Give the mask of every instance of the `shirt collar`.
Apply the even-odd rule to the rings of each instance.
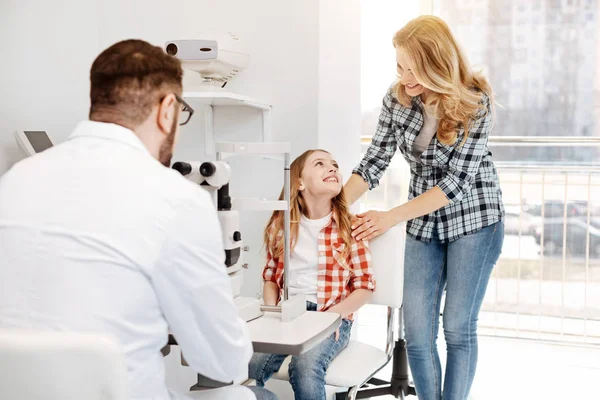
[[[80,137],[91,137],[104,139],[122,143],[130,146],[149,155],[150,155],[150,152],[139,138],[133,131],[118,124],[85,120],[87,121],[80,121],[70,136],[68,140]]]
[[[330,219],[327,224],[322,228],[324,229],[329,228],[333,229],[337,229],[338,224],[336,213],[332,211],[333,212],[329,215]],[[274,233],[276,237],[283,237],[284,234],[283,229],[279,231],[275,233]],[[270,235],[272,235],[274,231],[271,231]],[[295,222],[298,223],[300,222]]]
[[[423,102],[420,95],[416,96],[415,96],[411,99],[413,104],[419,107],[420,110],[424,103]]]
[[[315,219],[310,219],[303,214],[301,216],[301,222],[307,224],[311,226],[318,226],[320,225],[327,226],[330,224],[333,212],[330,212],[329,214],[324,217],[314,220]]]

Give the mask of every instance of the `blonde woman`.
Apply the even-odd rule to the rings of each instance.
[[[492,127],[493,104],[492,87],[482,75],[471,70],[448,26],[439,17],[423,16],[410,22],[395,34],[393,43],[396,50],[398,81],[385,96],[376,132],[364,157],[345,186],[348,200],[352,203],[368,190],[375,188],[398,148],[412,169],[408,202],[386,212],[370,211],[359,215],[353,226],[353,236],[359,240],[372,239],[398,223],[407,221],[404,302],[405,329],[409,362],[419,400],[441,400],[457,400],[467,400],[475,373],[477,358],[477,319],[492,269],[500,256],[504,235],[502,195],[496,170],[487,144]],[[444,381],[442,386],[441,365],[436,345],[442,296],[445,289],[446,295],[443,310],[443,324],[447,353]]]

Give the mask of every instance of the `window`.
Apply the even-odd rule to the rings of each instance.
[[[377,113],[386,90],[396,77],[396,68],[395,53],[392,43],[393,34],[412,19],[418,17],[420,4],[419,0],[400,1],[396,0],[362,0],[361,5],[361,53],[361,84],[362,92],[361,99],[363,116],[370,120],[370,113]],[[362,134],[372,135],[374,131],[368,132]]]
[[[600,0],[578,1],[570,5],[564,0],[503,0],[473,1],[461,0],[383,1],[363,0],[362,107],[362,148],[364,153],[376,128],[382,97],[395,76],[393,49],[390,44],[393,33],[421,12],[432,13],[443,18],[457,37],[473,66],[482,69],[491,81],[499,107],[493,136],[584,136],[600,137],[600,81],[599,47],[600,33]],[[511,144],[503,147],[490,144],[499,174],[506,211],[504,248],[488,287],[480,317],[479,330],[482,335],[507,336],[575,343],[600,344],[600,305],[597,294],[600,287],[600,200],[596,194],[600,192],[600,146],[560,147],[548,142],[529,147]],[[360,199],[361,210],[388,210],[406,201],[410,172],[402,156],[397,152],[378,187]],[[472,390],[475,398],[497,399],[489,390],[503,369],[487,370],[491,377],[488,384]],[[518,385],[520,394],[531,386],[529,375]],[[533,385],[535,392],[522,398],[539,398],[539,385]],[[480,382],[485,372],[479,368],[478,377]],[[375,310],[369,308],[365,315],[374,315]],[[590,385],[582,393],[592,390]]]
[[[498,11],[514,4],[513,0],[491,0],[485,5],[489,8],[488,21],[465,21],[455,13],[453,0],[435,0],[433,12],[448,23],[466,52],[472,65],[485,67],[495,92],[496,101],[505,108],[498,108],[494,136],[578,136],[582,134],[581,124],[585,124],[587,132],[592,132],[592,136],[600,137],[600,125],[597,120],[600,110],[600,93],[597,88],[600,74],[597,39],[600,34],[600,29],[597,0],[592,7],[579,7],[582,3],[572,1],[546,0],[547,12],[532,11],[529,7],[522,9],[522,1],[516,7],[523,12],[505,14]],[[496,160],[542,162],[549,161],[546,155],[534,148],[511,148],[503,147],[494,152]],[[600,149],[596,147],[581,148],[564,147],[555,149],[562,159],[578,162],[593,163],[600,158]],[[463,33],[469,31],[468,27],[477,27],[485,38],[484,42],[476,35]],[[540,80],[540,85],[533,90],[523,90],[527,82]],[[532,5],[538,10],[540,2],[536,1]]]
[[[419,16],[422,1],[416,0],[361,0],[361,7],[362,14],[361,21],[361,97],[362,121],[361,136],[367,140],[374,134],[377,124],[383,98],[387,90],[396,78],[396,66],[395,51],[392,44],[393,35],[409,21]],[[367,200],[361,203],[361,209],[388,209],[396,205],[399,199],[407,196],[407,166],[402,157],[394,157],[388,170],[380,184],[380,188],[369,193]],[[363,142],[363,151],[367,145]]]

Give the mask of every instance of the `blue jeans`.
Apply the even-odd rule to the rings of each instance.
[[[333,334],[325,340],[307,352],[293,357],[290,363],[288,372],[296,400],[326,400],[325,381],[326,372],[331,362],[348,344],[351,332],[352,322],[344,318],[339,328],[339,338],[337,342]],[[286,355],[259,353],[254,353],[249,365],[249,378],[256,380],[258,386],[263,387],[266,381],[281,368],[282,364],[287,357]],[[316,312],[316,304],[307,301],[307,310]]]
[[[444,243],[435,239],[430,242],[424,242],[406,237],[404,303],[403,308],[408,359],[419,400],[442,400],[442,388],[441,365],[436,344],[439,326],[440,305],[444,288],[446,293],[443,315],[443,327],[447,350],[447,358],[443,388],[443,400],[467,400],[474,377],[478,356],[477,324],[478,316],[492,270],[501,253],[504,236],[504,225],[502,221],[450,243]]]

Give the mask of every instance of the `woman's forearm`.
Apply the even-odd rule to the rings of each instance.
[[[335,312],[340,314],[342,318],[347,318],[349,315],[354,313],[369,301],[371,297],[373,292],[371,290],[363,289],[357,289],[352,292],[348,297],[341,302],[332,307],[327,310],[329,312]]]
[[[368,189],[368,185],[361,176],[353,173],[347,182],[344,187],[346,198],[349,204],[351,205],[363,195]]]
[[[405,203],[390,210],[389,212],[392,217],[393,223],[394,225],[406,221],[434,212],[450,203],[443,191],[438,187],[436,186],[419,196]]]
[[[280,294],[280,290],[278,285],[274,282],[270,281],[265,281],[263,289],[263,299],[264,305],[273,306],[277,305],[279,298]]]

